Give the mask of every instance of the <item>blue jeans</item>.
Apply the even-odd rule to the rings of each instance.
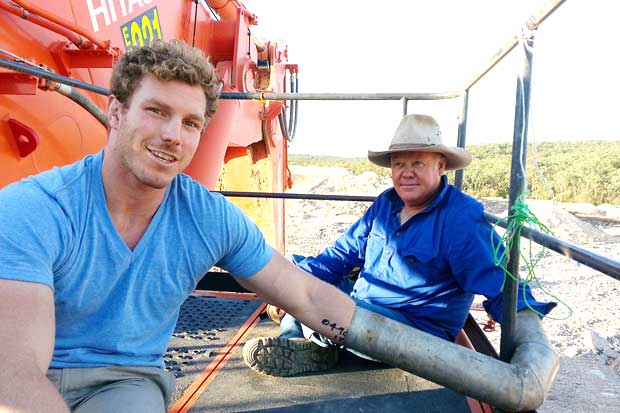
[[[308,327],[304,325],[287,313],[281,320],[280,327],[280,337],[285,338],[306,338],[323,347],[336,346],[331,340],[315,332]],[[357,306],[361,307],[399,322],[409,325],[410,323],[403,314],[395,310],[368,303],[362,300],[352,297]],[[355,282],[345,277],[340,283],[334,286],[351,296]],[[350,352],[366,359],[375,360],[371,357],[362,354],[352,349],[346,349]]]

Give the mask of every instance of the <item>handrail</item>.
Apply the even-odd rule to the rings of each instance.
[[[488,63],[472,77],[472,79],[465,85],[464,90],[468,90],[475,84],[517,46],[521,38],[521,33],[518,33],[511,38],[505,45],[496,52]],[[523,25],[530,30],[534,30],[549,16],[567,0],[550,0],[535,14],[531,16]]]
[[[461,92],[425,93],[313,93],[273,93],[269,92],[261,93],[250,93],[224,92],[220,94],[220,99],[257,100],[399,100],[403,98],[414,100],[435,100],[456,98],[460,96]],[[98,86],[76,80],[70,77],[60,75],[41,68],[30,66],[0,58],[0,67],[4,67],[9,69],[62,83],[107,96],[111,93],[108,89]]]
[[[425,93],[403,93],[399,94],[395,93],[273,93],[269,92],[261,93],[250,93],[224,92],[220,94],[220,99],[257,100],[399,100],[403,98],[414,100],[435,100],[456,98],[460,96],[461,92]],[[107,96],[111,93],[108,89],[98,86],[76,80],[70,77],[60,75],[41,68],[30,66],[0,58],[0,67],[4,67],[9,69],[62,83]]]
[[[585,249],[542,232],[524,226],[521,230],[522,236],[556,252],[567,257],[620,281],[620,262]],[[503,228],[507,228],[508,224],[505,220],[495,215],[485,211],[484,216],[487,221]]]
[[[556,252],[620,281],[620,262],[585,249],[581,247],[528,227],[523,227],[521,233],[522,236]],[[337,201],[373,202],[377,197],[373,196],[344,195],[324,194],[283,193],[261,192],[221,191],[211,191],[216,192],[228,197],[247,197],[264,198],[287,199],[303,199]],[[483,213],[484,217],[489,223],[498,225],[503,228],[507,228],[507,223],[498,216],[485,211]]]
[[[411,100],[438,100],[455,98],[461,96],[461,92],[454,92],[428,93],[275,93],[269,92],[259,93],[249,93],[227,92],[221,94],[220,99],[256,100],[400,100],[404,98]]]

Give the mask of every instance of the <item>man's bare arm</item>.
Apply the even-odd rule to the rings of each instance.
[[[355,309],[355,304],[350,297],[334,287],[299,269],[279,253],[274,251],[273,257],[263,269],[251,277],[237,280],[244,287],[258,294],[262,299],[283,309],[307,326],[338,343],[343,343]]]
[[[41,284],[0,279],[0,355],[2,359],[2,368],[0,368],[0,413],[33,412],[65,413],[69,410],[60,395],[45,376],[52,356],[55,333],[55,322],[53,292],[49,287]]]

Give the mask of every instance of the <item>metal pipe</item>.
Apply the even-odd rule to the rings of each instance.
[[[211,18],[217,22],[221,21],[221,18],[215,11],[206,1],[207,0],[199,0],[200,3],[208,14],[212,17]]]
[[[118,55],[110,47],[110,42],[98,40],[94,35],[87,30],[57,16],[29,3],[25,0],[10,0],[26,10],[70,30],[84,37],[104,50],[108,50],[115,55]]]
[[[404,94],[382,93],[366,94],[342,93],[251,93],[224,92],[220,94],[220,99],[257,100],[399,100],[405,97],[411,100],[437,100],[454,98],[460,96],[460,92],[434,93],[409,93]],[[108,96],[111,92],[105,88],[83,82],[39,68],[25,65],[5,59],[0,58],[0,66],[9,69],[62,83],[103,95]]]
[[[531,79],[532,63],[533,32],[529,33],[524,34],[523,44],[524,56],[522,70],[517,80],[515,107],[514,127],[511,162],[511,173],[508,211],[512,211],[515,203],[527,190],[526,161]],[[520,250],[518,242],[513,242],[511,246],[506,264],[507,269],[513,276],[506,279],[503,292],[503,318],[500,342],[500,359],[506,361],[511,358],[515,347],[513,338],[514,334],[516,311],[518,300],[518,290]],[[514,220],[509,218],[510,223]]]
[[[0,8],[5,10],[10,13],[28,21],[52,31],[65,37],[79,48],[84,46],[84,39],[70,30],[66,28],[39,16],[37,14],[31,13],[19,6],[13,3],[8,3],[4,1],[0,1]]]
[[[241,4],[236,0],[206,0],[210,8],[214,10],[221,19],[235,21],[237,16],[237,10],[241,8],[244,12],[248,10]]]
[[[540,319],[536,314],[527,309],[519,312],[517,317],[518,327],[515,331],[515,341],[517,345],[515,355],[509,364],[442,339],[357,306],[345,340],[345,345],[355,350],[419,376],[507,411],[523,411],[536,409],[542,404],[552,384],[559,367],[559,358],[553,351],[544,333]]]
[[[536,242],[536,243],[567,257],[620,281],[620,262],[611,259],[597,254],[570,243],[561,240],[545,233],[527,227],[523,227],[521,233],[522,236]],[[498,216],[485,211],[484,216],[487,221],[492,224],[496,224],[504,228],[507,228],[507,221]]]
[[[29,74],[38,77],[76,87],[106,96],[110,95],[110,91],[104,88],[87,83],[76,80],[69,77],[63,76],[38,67],[31,66],[11,61],[0,57],[0,67],[2,67],[19,72]]]
[[[220,95],[220,99],[257,100],[400,100],[404,98],[411,100],[436,100],[456,98],[460,96],[462,92],[426,93],[332,93],[284,93],[260,92],[252,93],[230,92],[225,92]]]
[[[459,118],[458,136],[457,143],[457,147],[465,148],[466,144],[466,130],[468,110],[468,106],[469,90],[466,90],[462,96],[462,101],[461,110]],[[461,190],[463,189],[463,183],[464,169],[459,170],[455,171],[455,187]]]
[[[566,256],[591,268],[620,281],[620,262],[608,258],[587,250],[578,246],[533,229],[527,227],[523,227],[521,233],[522,236],[531,240],[562,255]],[[377,198],[373,196],[340,195],[328,194],[279,193],[263,192],[221,191],[211,191],[220,193],[225,196],[234,197],[267,198],[289,199],[304,200],[302,199],[317,200],[340,201],[373,202]],[[484,217],[489,223],[498,225],[506,229],[508,223],[499,216],[483,211]]]
[[[521,37],[521,33],[519,33],[514,36],[501,48],[494,54],[489,63],[482,68],[465,86],[464,90],[468,90],[475,84],[507,55],[514,49],[519,42]],[[550,0],[536,13],[531,16],[523,25],[530,30],[534,30],[550,15],[567,0]]]
[[[343,201],[372,202],[377,198],[373,196],[336,195],[330,194],[329,195],[321,194],[282,193],[254,192],[230,191],[210,191],[212,192],[216,192],[228,197],[240,197],[263,198],[290,199],[301,199],[320,200]]]

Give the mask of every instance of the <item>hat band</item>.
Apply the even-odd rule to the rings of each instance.
[[[391,144],[389,148],[390,151],[394,150],[413,149],[422,149],[431,148],[437,146],[434,144],[420,144],[404,143],[402,144]]]

